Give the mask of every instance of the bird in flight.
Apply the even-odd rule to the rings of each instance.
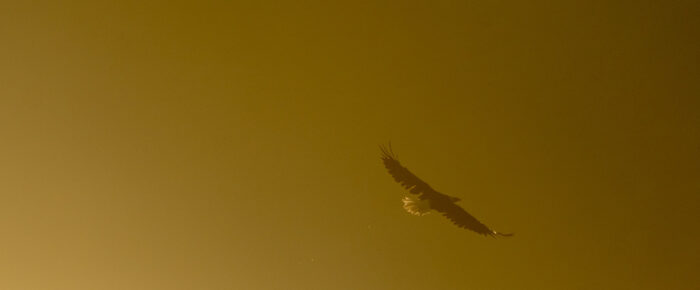
[[[479,221],[456,203],[461,200],[459,198],[446,195],[435,190],[408,170],[407,168],[401,165],[389,144],[389,147],[380,146],[382,156],[381,158],[390,175],[403,187],[410,193],[418,196],[415,198],[409,195],[402,199],[404,209],[411,214],[421,216],[426,214],[433,210],[437,211],[450,220],[459,227],[468,229],[482,235],[486,235],[494,237],[508,237],[514,234],[501,233],[491,229]]]

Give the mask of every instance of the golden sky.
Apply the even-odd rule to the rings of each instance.
[[[700,65],[700,6],[697,1],[342,1],[239,2],[174,1],[18,1],[1,5],[0,21],[0,289],[150,289],[697,289],[700,285]],[[402,188],[384,171],[377,146],[391,141],[402,163],[437,190],[462,199],[460,205],[495,230],[517,234],[509,239],[489,239],[456,227],[438,215],[412,217],[401,209]]]

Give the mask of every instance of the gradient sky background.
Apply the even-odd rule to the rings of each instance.
[[[1,5],[0,28],[0,289],[659,289],[698,289],[700,285],[700,80],[698,1],[474,1],[316,1],[211,3],[202,1],[102,1],[18,1]],[[402,211],[400,199],[404,194],[380,164],[378,145],[390,141],[403,164],[439,191],[462,198],[465,209],[496,230],[517,233],[510,239],[490,239],[456,228],[440,216],[413,217]]]

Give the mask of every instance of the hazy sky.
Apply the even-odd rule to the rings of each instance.
[[[0,289],[169,289],[698,289],[700,285],[700,40],[699,1],[316,1],[210,3],[203,1],[84,1],[14,1],[0,9]],[[383,169],[377,145],[389,142],[405,165],[439,191],[460,198],[463,207],[495,230],[517,234],[509,239],[490,239],[456,227],[440,216],[413,217],[401,209],[402,190]]]

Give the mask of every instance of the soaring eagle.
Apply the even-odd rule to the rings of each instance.
[[[435,190],[400,164],[389,143],[389,147],[380,146],[382,154],[381,158],[387,170],[394,179],[411,194],[417,195],[417,198],[407,196],[402,199],[404,209],[411,214],[421,216],[427,214],[431,209],[439,212],[459,227],[468,229],[480,234],[495,237],[501,236],[506,237],[514,235],[497,232],[489,228],[459,206],[454,203],[460,201],[459,198],[446,195]]]

